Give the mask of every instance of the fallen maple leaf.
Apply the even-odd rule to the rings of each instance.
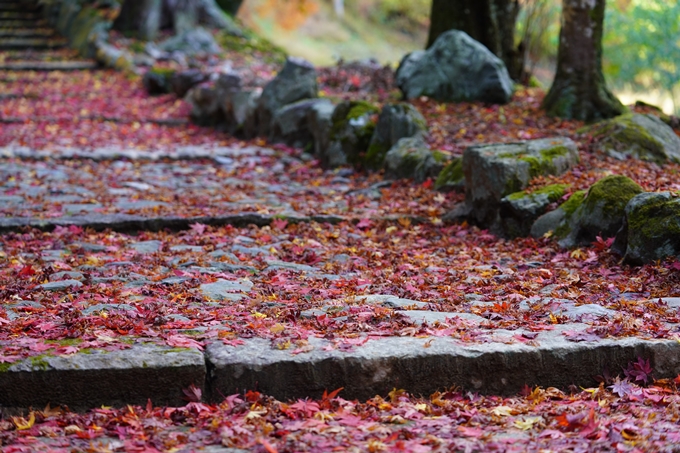
[[[192,384],[187,388],[182,390],[185,396],[183,397],[186,401],[193,402],[201,402],[202,398],[202,390],[198,387]]]

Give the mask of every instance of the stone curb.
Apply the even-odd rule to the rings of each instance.
[[[43,356],[5,365],[0,374],[0,405],[4,411],[60,405],[79,410],[106,405],[145,404],[149,398],[156,405],[184,405],[183,391],[192,384],[204,390],[204,400],[218,402],[226,395],[256,390],[281,400],[321,396],[324,390],[343,388],[341,396],[346,399],[366,399],[377,395],[385,395],[394,388],[401,388],[415,395],[429,395],[435,391],[452,387],[485,394],[513,395],[526,386],[567,388],[572,385],[586,387],[599,385],[595,378],[606,370],[613,376],[623,375],[623,368],[640,357],[650,360],[655,378],[674,377],[680,373],[680,344],[677,340],[605,339],[594,342],[570,342],[561,334],[563,330],[585,328],[584,324],[569,324],[552,331],[540,333],[530,344],[500,342],[464,345],[449,337],[394,337],[370,339],[361,345],[338,347],[328,340],[310,338],[309,343],[313,350],[296,354],[292,350],[273,349],[268,339],[246,339],[242,345],[232,346],[217,342],[209,343],[204,354],[196,349],[171,348],[147,344],[137,344],[126,350],[81,352],[66,356]]]
[[[654,369],[654,378],[675,377],[680,371],[680,343],[675,340],[605,339],[595,342],[570,342],[557,330],[542,333],[537,337],[538,345],[491,343],[464,346],[452,338],[426,338],[394,337],[371,340],[351,351],[323,350],[330,342],[311,338],[312,352],[293,355],[290,351],[273,350],[267,340],[252,339],[237,347],[214,343],[206,349],[209,376],[207,390],[212,399],[218,400],[222,396],[254,389],[282,400],[293,398],[321,397],[323,391],[344,388],[340,395],[347,399],[366,399],[377,395],[385,395],[394,388],[406,389],[411,394],[428,396],[436,391],[455,386],[464,390],[487,394],[515,395],[526,385],[532,386],[567,388],[571,385],[589,387],[599,385],[595,378],[607,370],[614,376],[623,374],[623,369],[639,357],[649,359]]]
[[[274,220],[279,219],[285,220],[291,223],[322,223],[337,224],[344,222],[359,223],[360,218],[325,215],[301,216],[277,214],[238,213],[224,216],[172,217],[146,217],[137,215],[119,214],[90,214],[57,218],[13,217],[0,218],[0,233],[19,232],[26,228],[34,228],[46,231],[50,231],[57,227],[77,226],[98,231],[109,229],[120,232],[153,231],[169,230],[176,231],[189,229],[192,224],[198,223],[215,226],[231,225],[235,227],[245,227],[249,225],[254,225],[259,227],[271,225]],[[399,215],[392,215],[370,219],[374,221],[396,222],[400,219],[406,218],[415,224],[427,223],[426,219],[417,216]]]
[[[103,405],[118,406],[129,404],[145,405],[149,398],[154,404],[161,405],[180,406],[186,404],[182,390],[192,385],[203,388],[206,372],[204,355],[199,350],[182,348],[171,348],[148,344],[136,344],[129,349],[113,351],[94,350],[86,352],[81,351],[70,355],[42,355],[11,364],[0,369],[0,406],[3,411],[31,407],[42,410],[48,403],[53,406],[64,405],[73,410],[82,410]]]

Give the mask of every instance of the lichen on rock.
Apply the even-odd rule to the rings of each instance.
[[[330,141],[328,148],[321,151],[320,159],[323,166],[329,168],[347,164],[360,165],[364,159],[376,127],[376,121],[375,117],[379,112],[379,108],[365,101],[345,101],[336,107],[331,118]]]
[[[451,160],[440,172],[434,184],[435,189],[441,191],[464,191],[464,176],[462,162],[462,157],[457,157]]]

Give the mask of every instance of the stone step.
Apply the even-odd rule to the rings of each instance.
[[[49,39],[43,38],[0,38],[0,50],[13,50],[36,49],[53,49],[62,48],[66,46],[68,42],[65,38],[53,38]]]
[[[41,19],[41,15],[36,12],[32,12],[24,10],[12,11],[6,11],[0,10],[0,19],[16,20],[27,21],[33,21]]]
[[[30,12],[34,12],[38,11],[39,6],[36,4],[25,4],[21,2],[13,1],[0,1],[0,11],[15,11]]]
[[[5,71],[9,70],[14,71],[61,71],[84,70],[90,70],[98,68],[98,64],[93,61],[14,61],[12,62],[8,62],[0,63],[0,71]]]
[[[226,395],[255,390],[282,400],[311,397],[318,398],[326,391],[342,388],[341,398],[362,400],[378,395],[386,395],[395,387],[416,395],[427,395],[455,386],[461,390],[485,394],[512,395],[536,386],[567,389],[571,386],[598,387],[597,377],[607,370],[616,374],[641,358],[650,362],[656,379],[676,377],[680,371],[680,343],[674,339],[650,340],[635,338],[603,339],[575,342],[568,341],[562,332],[586,329],[586,324],[555,325],[555,330],[541,332],[528,344],[504,340],[467,344],[450,337],[391,337],[343,343],[342,338],[334,341],[309,337],[307,351],[300,353],[276,349],[267,338],[244,339],[239,345],[230,345],[217,341],[210,342],[203,352],[197,349],[175,348],[132,341],[127,349],[110,351],[88,350],[67,355],[50,353],[2,364],[0,375],[0,406],[9,409],[63,405],[79,410],[106,405],[144,404],[149,398],[157,405],[182,405],[182,391],[193,385],[202,390],[205,400],[218,402]],[[518,331],[502,331],[506,335],[516,335]]]
[[[34,19],[28,20],[6,19],[0,19],[0,30],[7,29],[11,29],[20,28],[24,29],[29,27],[34,28],[42,28],[48,25],[47,21],[43,19],[39,19],[35,20]]]
[[[13,38],[33,38],[48,37],[57,36],[55,30],[50,28],[18,28],[16,29],[0,29],[0,38],[4,38],[8,37]]]

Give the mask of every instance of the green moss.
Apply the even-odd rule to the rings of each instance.
[[[640,233],[639,236],[648,240],[655,238],[675,236],[680,236],[680,203],[675,199],[660,198],[652,202],[648,202],[631,212],[627,219],[628,221],[629,231],[635,231]]]
[[[633,121],[633,114],[625,114],[604,122],[599,123],[586,130],[594,136],[604,141],[604,148],[620,152],[632,150],[640,159],[660,162],[664,162],[667,157],[664,152],[663,144],[660,142],[644,128]]]
[[[557,157],[569,156],[569,148],[563,145],[559,145],[546,149],[540,150],[540,155],[545,159],[553,159]]]
[[[350,109],[345,118],[348,120],[358,119],[366,115],[371,115],[379,113],[379,108],[365,101],[353,101],[351,104]]]
[[[571,195],[568,200],[563,203],[560,207],[565,213],[568,218],[580,207],[584,200],[587,192],[586,190],[579,190]]]
[[[459,157],[452,160],[449,164],[444,167],[438,176],[435,182],[435,189],[438,190],[447,186],[448,185],[453,185],[461,182],[464,177],[462,163],[462,158]]]
[[[152,67],[149,71],[150,73],[158,75],[168,79],[176,72],[175,69],[163,67]]]
[[[9,370],[13,364],[11,363],[6,362],[2,362],[1,364],[0,362],[0,373],[3,373],[9,371]]]
[[[389,147],[383,143],[380,143],[376,141],[372,141],[369,146],[365,158],[365,163],[368,168],[378,168],[382,163],[386,155],[389,150]]]
[[[240,37],[231,35],[225,32],[220,34],[217,39],[219,43],[225,50],[234,51],[244,55],[249,55],[255,52],[259,53],[266,61],[274,63],[283,63],[287,55],[285,51],[271,42],[261,37],[248,32],[246,37]]]
[[[46,359],[47,355],[43,353],[43,355],[34,356],[29,358],[31,365],[34,369],[46,370],[50,367],[49,363]]]
[[[442,163],[446,161],[448,157],[448,155],[438,150],[433,150],[432,153],[433,159],[434,157],[435,162],[440,163]]]
[[[82,343],[83,340],[76,338],[67,338],[69,339],[54,340],[50,341],[50,343],[54,343],[60,346],[76,346],[81,343]]]
[[[548,199],[551,203],[558,201],[565,194],[567,190],[570,186],[566,184],[554,184],[539,188],[533,191],[521,191],[513,193],[507,196],[508,200],[518,200],[528,196],[547,195]]]
[[[611,175],[600,180],[590,188],[584,202],[585,208],[591,211],[595,209],[599,206],[605,215],[618,215],[622,214],[628,201],[636,195],[645,192],[639,185],[627,177],[619,175]]]

